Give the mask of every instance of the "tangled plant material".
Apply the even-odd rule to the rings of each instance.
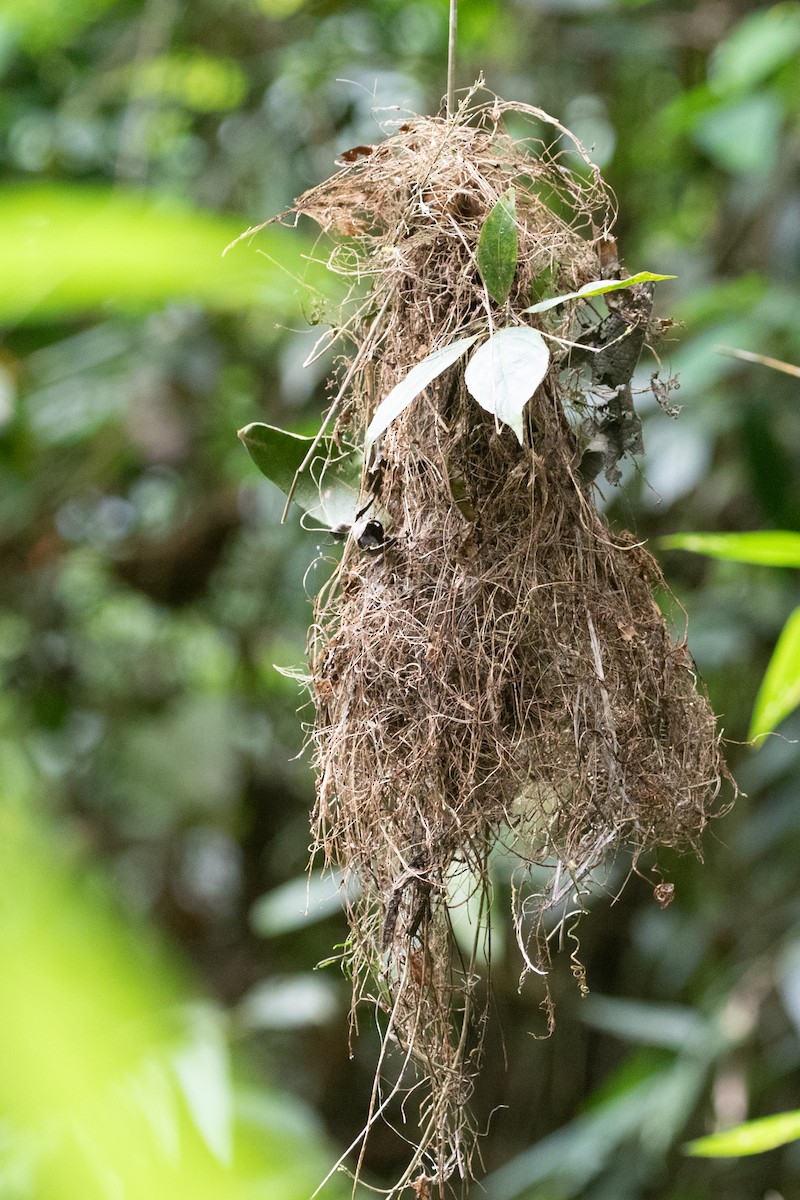
[[[524,445],[468,395],[461,362],[449,368],[388,426],[364,467],[361,501],[385,528],[385,540],[364,550],[349,536],[334,576],[318,597],[309,648],[316,719],[313,735],[318,783],[314,828],[317,849],[351,881],[346,959],[356,1002],[371,1000],[382,1015],[383,1050],[365,1136],[394,1098],[412,1093],[420,1115],[408,1169],[391,1194],[411,1185],[422,1195],[470,1172],[477,1135],[469,1114],[487,1007],[490,859],[502,850],[514,858],[514,919],[524,970],[546,979],[551,943],[570,931],[592,879],[619,847],[631,847],[634,858],[656,845],[696,849],[725,775],[714,717],[696,682],[686,644],[673,644],[652,593],[665,585],[653,557],[629,534],[614,535],[596,506],[585,444],[602,427],[628,430],[600,450],[607,477],[616,479],[616,458],[638,447],[638,423],[625,393],[642,341],[651,334],[652,287],[628,289],[606,319],[624,316],[613,346],[636,349],[629,369],[599,371],[593,357],[613,355],[606,335],[598,345],[596,308],[578,301],[532,316],[521,315],[543,286],[562,294],[620,271],[611,236],[613,201],[593,165],[561,126],[538,110],[495,102],[461,109],[453,119],[410,119],[376,148],[359,148],[341,172],[300,198],[294,211],[311,217],[335,240],[329,266],[359,287],[354,315],[341,328],[354,347],[341,364],[346,383],[328,418],[336,446],[363,446],[365,432],[380,400],[431,350],[474,332],[517,323],[540,329],[552,350],[550,369],[526,408]],[[476,247],[487,213],[515,185],[519,258],[507,305],[493,303],[476,266]],[[516,140],[503,130],[510,114],[557,140],[555,149],[534,137]],[[471,913],[472,949],[452,931],[458,904]]]

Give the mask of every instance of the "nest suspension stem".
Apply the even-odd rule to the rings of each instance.
[[[446,115],[449,119],[453,114],[455,86],[455,57],[458,7],[458,0],[450,0],[449,15],[447,74]]]

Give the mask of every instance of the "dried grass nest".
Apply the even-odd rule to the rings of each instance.
[[[372,1000],[382,1015],[383,1050],[365,1136],[394,1096],[413,1092],[420,1112],[408,1169],[391,1194],[410,1186],[423,1196],[470,1172],[476,1137],[468,1106],[478,1068],[487,997],[490,860],[502,848],[515,859],[513,916],[525,971],[546,978],[551,942],[569,932],[596,871],[623,845],[637,856],[658,845],[696,849],[725,775],[714,718],[684,644],[672,642],[653,594],[665,585],[655,560],[630,534],[614,534],[595,505],[595,486],[586,471],[586,439],[629,419],[628,434],[600,456],[612,481],[620,454],[637,449],[638,422],[624,394],[597,370],[598,310],[589,303],[570,303],[536,316],[520,316],[542,278],[559,294],[622,271],[611,235],[614,201],[592,164],[566,130],[539,110],[493,101],[443,119],[411,118],[375,148],[358,148],[338,173],[297,200],[294,212],[312,217],[334,240],[329,266],[358,285],[352,314],[339,330],[352,345],[340,363],[344,379],[329,425],[337,446],[359,446],[380,400],[432,349],[492,324],[527,323],[547,333],[553,354],[549,373],[527,406],[525,444],[476,404],[465,388],[463,363],[449,368],[387,428],[364,468],[361,501],[385,528],[385,539],[366,551],[350,536],[333,577],[317,599],[309,651],[316,719],[313,731],[318,788],[313,823],[316,850],[347,879],[351,936],[344,953],[357,1001]],[[519,262],[505,311],[491,301],[476,265],[476,245],[486,216],[511,184],[515,185]],[[616,344],[634,350],[629,378],[642,343],[653,335],[652,288],[643,285],[618,294],[608,316],[624,319]],[[457,906],[468,904],[474,945],[453,936]],[[509,118],[532,122],[531,137],[515,138],[504,131]]]

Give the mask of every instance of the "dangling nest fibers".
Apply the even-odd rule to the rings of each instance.
[[[350,880],[350,939],[345,952],[357,1002],[368,997],[383,1013],[384,1050],[367,1128],[386,1110],[385,1088],[419,1090],[419,1130],[411,1163],[397,1189],[415,1177],[417,1193],[454,1176],[468,1177],[475,1139],[467,1108],[477,1070],[484,1017],[489,857],[499,844],[511,848],[520,864],[513,907],[524,970],[546,973],[552,909],[573,916],[592,873],[618,848],[697,847],[724,775],[714,717],[696,682],[686,646],[672,643],[652,592],[665,586],[655,560],[629,534],[613,535],[595,503],[582,442],[625,396],[599,382],[586,347],[598,318],[589,303],[571,303],[535,316],[520,315],[543,278],[557,294],[620,271],[610,236],[613,204],[597,172],[557,123],[537,110],[494,102],[445,119],[411,119],[377,147],[352,151],[353,162],[295,204],[335,238],[330,267],[357,280],[361,298],[343,330],[355,348],[341,363],[346,382],[329,423],[338,446],[363,446],[366,428],[379,402],[430,350],[489,325],[528,323],[550,336],[551,370],[528,405],[525,445],[476,404],[465,388],[463,362],[448,369],[389,426],[364,470],[361,501],[385,527],[385,542],[365,551],[349,536],[338,569],[318,600],[310,640],[318,789],[313,829],[318,850]],[[515,186],[520,257],[507,309],[491,303],[476,265],[476,246],[485,217],[511,184]],[[508,112],[554,127],[561,149],[509,137],[501,123]],[[452,929],[453,908],[467,891],[477,920],[473,954],[459,948]],[[627,293],[630,312],[647,310],[629,322],[618,343],[647,334],[651,291]],[[611,480],[619,454],[636,447],[635,417],[630,407],[631,435],[603,459]],[[389,1086],[385,1069],[390,1049],[399,1066]]]

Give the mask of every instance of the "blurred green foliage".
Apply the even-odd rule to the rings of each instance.
[[[269,267],[261,266],[246,242],[240,240],[223,258],[223,250],[243,233],[243,221],[191,209],[177,201],[118,190],[55,185],[6,187],[0,200],[0,253],[4,266],[4,290],[0,300],[0,318],[6,323],[31,323],[109,311],[141,312],[173,300],[222,310],[246,310],[264,306],[289,318],[299,313],[301,295],[321,294],[315,283],[325,286],[328,274],[319,268],[309,271],[303,252],[311,248],[279,228],[261,232],[258,252],[268,258]]]
[[[403,110],[436,111],[443,91],[448,9],[444,0],[8,0],[0,5],[0,320],[0,733],[3,893],[0,909],[0,1199],[46,1200],[167,1194],[209,1196],[243,1178],[254,1195],[307,1195],[338,1154],[320,1147],[319,1127],[343,1150],[358,1133],[368,1106],[376,1040],[366,1027],[348,1059],[348,984],[332,969],[311,973],[346,933],[335,899],[314,875],[304,915],[311,774],[300,753],[307,710],[296,682],[272,669],[300,667],[311,595],[335,550],[323,535],[278,526],[284,498],[254,471],[234,432],[255,420],[308,434],[325,403],[326,358],[304,368],[331,299],[312,229],[272,226],[221,254],[227,244],[330,173],[341,150],[381,139],[381,121]],[[797,1145],[732,1162],[684,1156],[685,1140],[796,1107],[800,1040],[800,816],[796,713],[754,754],[741,742],[777,635],[798,603],[796,572],[669,552],[663,558],[695,659],[730,740],[729,757],[746,796],[708,832],[704,865],[665,853],[647,865],[676,883],[676,901],[662,912],[638,876],[614,906],[600,898],[582,928],[580,953],[593,995],[581,1003],[564,953],[552,970],[558,1025],[545,1042],[536,992],[520,993],[513,937],[500,939],[493,967],[494,1006],[477,1111],[491,1125],[483,1146],[489,1196],[598,1200],[793,1197],[800,1186]],[[497,94],[550,109],[589,145],[620,199],[619,241],[627,262],[679,277],[662,285],[657,302],[675,320],[663,363],[681,374],[681,417],[671,421],[649,392],[650,360],[639,370],[647,459],[607,501],[611,520],[651,539],[690,529],[721,533],[800,529],[797,381],[716,352],[719,344],[800,362],[800,195],[798,162],[800,4],[665,0],[461,0],[458,84],[469,85],[481,69]],[[406,1154],[400,1137],[376,1128],[366,1166],[374,1181],[393,1177]],[[628,870],[619,861],[607,881],[613,894]],[[230,1130],[243,1155],[224,1160]]]

